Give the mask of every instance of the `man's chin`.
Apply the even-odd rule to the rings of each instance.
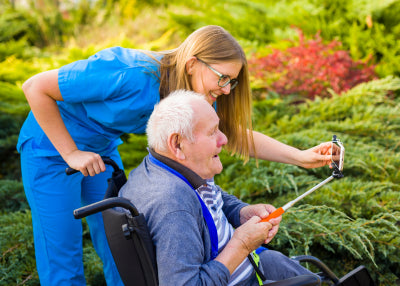
[[[219,166],[217,167],[216,167],[215,171],[216,169],[215,175],[218,174],[220,174],[222,172],[223,168],[223,167],[222,163],[219,159],[218,157]]]

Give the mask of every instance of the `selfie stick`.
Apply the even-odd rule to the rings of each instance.
[[[291,207],[297,202],[313,192],[330,181],[335,178],[339,178],[343,177],[343,175],[340,171],[336,170],[334,170],[332,175],[331,176],[309,190],[307,191],[303,194],[299,196],[295,199],[289,202],[283,206],[277,209],[273,212],[267,217],[261,220],[261,222],[267,222],[271,219],[279,217],[281,215]]]

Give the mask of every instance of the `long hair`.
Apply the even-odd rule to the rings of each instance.
[[[252,133],[252,123],[251,119],[252,103],[252,99],[249,81],[248,66],[245,54],[242,48],[235,38],[223,28],[218,26],[210,25],[201,28],[190,34],[182,44],[174,50],[163,52],[164,56],[161,60],[160,67],[160,93],[161,99],[167,96],[171,92],[178,89],[182,89],[193,90],[190,76],[186,70],[186,63],[191,57],[195,56],[199,59],[210,64],[236,61],[242,63],[242,67],[239,73],[238,77],[239,85],[228,95],[219,96],[217,100],[217,113],[220,119],[220,130],[227,135],[228,139],[227,149],[233,153],[237,153],[247,161],[249,156],[249,151],[250,145],[255,151]]]

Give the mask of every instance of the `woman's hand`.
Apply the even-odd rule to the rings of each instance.
[[[72,168],[81,172],[85,176],[95,176],[95,175],[105,171],[106,169],[105,165],[100,155],[92,152],[88,152],[77,150],[63,156],[63,157],[68,165]]]
[[[261,219],[268,217],[269,214],[276,210],[277,209],[273,206],[268,204],[257,204],[253,205],[249,205],[245,207],[243,207],[240,211],[240,218],[241,224],[245,223],[253,217],[256,216],[260,218]],[[272,226],[268,233],[268,235],[264,242],[266,244],[270,242],[277,233],[279,228],[279,225],[282,219],[282,215],[278,217],[270,220],[269,222]]]
[[[300,151],[298,160],[299,162],[299,166],[306,168],[313,168],[320,167],[331,164],[331,156],[332,142],[325,142],[306,150]]]

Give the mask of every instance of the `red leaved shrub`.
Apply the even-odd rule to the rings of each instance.
[[[313,39],[308,40],[304,38],[303,32],[299,29],[299,41],[296,45],[284,50],[273,49],[272,53],[266,56],[260,56],[254,55],[249,60],[249,68],[251,77],[257,88],[264,89],[275,92],[281,95],[295,94],[312,99],[316,96],[325,97],[330,95],[328,91],[330,89],[339,94],[350,89],[356,85],[376,78],[373,65],[369,64],[370,60],[364,61],[354,61],[350,56],[348,52],[340,49],[342,43],[334,40],[329,43],[324,44],[318,32]]]

